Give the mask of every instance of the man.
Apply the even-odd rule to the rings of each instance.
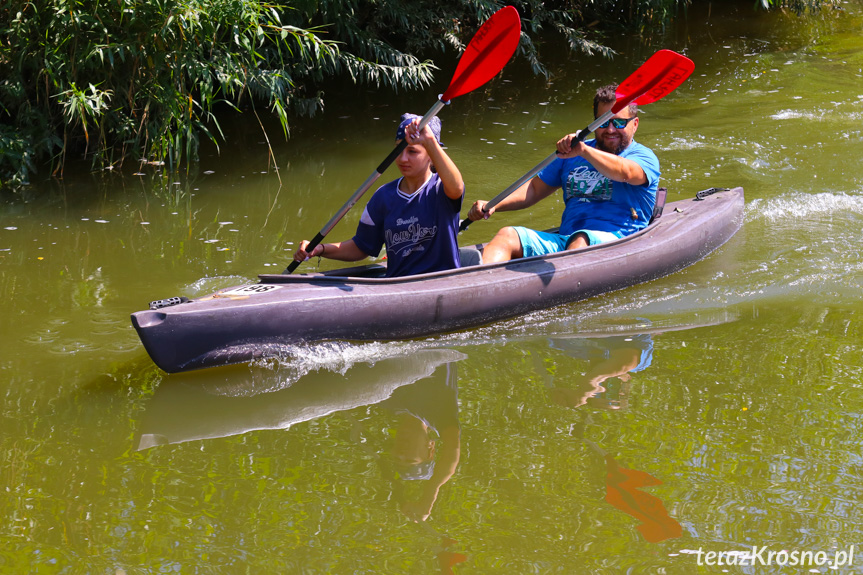
[[[483,251],[483,263],[490,263],[580,248],[613,240],[631,234],[647,225],[653,212],[660,173],[659,163],[653,151],[632,140],[639,124],[636,104],[631,104],[595,131],[595,139],[579,143],[575,134],[568,134],[557,142],[558,157],[535,177],[487,212],[482,211],[487,202],[480,200],[474,203],[468,215],[471,220],[486,219],[497,211],[510,211],[529,207],[562,188],[564,192],[565,207],[559,233],[542,232],[522,227],[506,227],[500,230]],[[594,116],[598,117],[611,109],[616,100],[615,85],[608,85],[598,89],[594,99]]]

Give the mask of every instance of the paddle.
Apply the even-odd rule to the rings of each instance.
[[[645,105],[659,100],[669,94],[687,79],[694,69],[694,63],[686,57],[672,51],[663,49],[657,52],[616,88],[616,101],[610,110],[596,119],[578,133],[577,140],[582,141],[593,131],[633,102],[639,105]],[[554,152],[485,205],[484,210],[486,212],[495,206],[531,179],[543,169],[556,159],[558,153]],[[472,221],[466,218],[460,224],[459,231],[465,231]]]
[[[513,55],[520,39],[520,18],[516,8],[507,5],[491,16],[474,35],[461,57],[453,77],[447,89],[420,121],[418,129],[422,130],[428,123],[451,99],[469,92],[481,86],[498,74]],[[324,238],[403,151],[407,146],[406,140],[400,140],[394,149],[311,241],[305,249],[310,253]],[[299,266],[300,262],[293,261],[283,273],[290,274]]]

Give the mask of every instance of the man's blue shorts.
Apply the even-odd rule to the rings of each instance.
[[[519,226],[514,226],[521,243],[524,257],[549,254],[564,251],[575,235],[581,233],[587,235],[590,245],[595,245],[621,238],[621,234],[611,232],[588,230],[578,230],[568,235],[539,231]]]

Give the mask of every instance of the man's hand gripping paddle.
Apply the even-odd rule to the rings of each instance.
[[[483,85],[499,73],[515,52],[520,40],[520,18],[516,9],[510,5],[499,10],[487,20],[470,41],[461,57],[453,77],[447,89],[420,121],[418,129],[422,130],[428,123],[451,99],[469,92]],[[400,140],[396,147],[309,243],[306,249],[310,253],[396,159],[408,144],[405,140]],[[299,266],[300,262],[293,261],[283,273],[290,274]]]
[[[578,134],[577,141],[582,141],[599,126],[612,118],[624,108],[632,103],[644,105],[658,101],[672,92],[688,78],[694,69],[694,62],[682,55],[669,50],[661,50],[650,58],[631,75],[619,85],[616,91],[616,102],[609,111],[597,118]],[[558,157],[557,152],[553,153],[486,204],[483,210],[488,211],[526,183]],[[467,218],[461,221],[459,231],[464,231],[471,224],[471,220]]]

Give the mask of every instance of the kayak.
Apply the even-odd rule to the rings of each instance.
[[[373,341],[416,338],[469,328],[614,291],[671,274],[697,262],[729,240],[743,224],[744,190],[739,188],[714,188],[697,193],[697,197],[665,204],[662,215],[641,231],[611,242],[578,250],[489,264],[468,265],[457,269],[395,278],[384,278],[385,264],[375,264],[309,274],[262,274],[258,283],[227,288],[201,298],[176,297],[152,302],[149,310],[132,313],[132,323],[151,358],[163,371],[177,372],[237,363],[283,354],[288,346],[334,340]],[[480,244],[462,249],[478,261],[484,245]]]

